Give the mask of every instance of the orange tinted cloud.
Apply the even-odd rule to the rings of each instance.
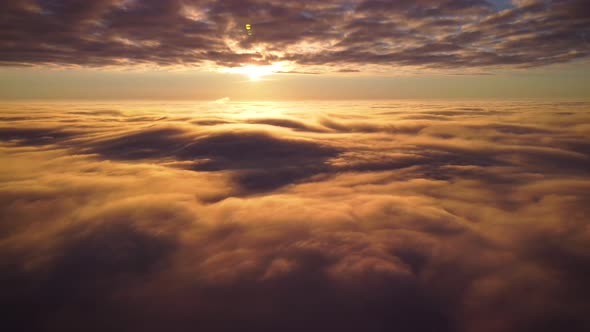
[[[70,1],[0,1],[4,33],[0,37],[0,64],[11,66],[27,65],[100,67],[105,66],[180,66],[205,68],[271,64],[283,61],[292,63],[292,72],[355,72],[361,70],[391,71],[391,67],[414,67],[434,69],[500,67],[530,67],[588,59],[590,24],[586,3],[582,0],[550,1],[515,1],[508,6],[485,0],[404,1],[358,0],[305,1],[291,2],[277,1],[177,0],[165,1],[143,0],[134,1],[112,0]]]
[[[3,105],[1,120],[0,177],[0,255],[2,306],[10,325],[33,330],[177,330],[260,331],[295,330],[530,331],[557,329],[582,331],[587,324],[587,272],[590,234],[587,224],[590,188],[587,103],[360,103],[337,107],[319,103],[229,103],[221,104],[182,104],[153,107],[129,104],[55,104]]]

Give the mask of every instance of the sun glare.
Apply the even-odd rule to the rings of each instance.
[[[244,70],[244,74],[246,74],[250,79],[251,80],[259,80],[264,76],[271,74],[273,73],[272,68],[261,67],[255,66],[249,66],[251,67],[246,67]]]
[[[247,76],[252,81],[256,81],[263,80],[263,77],[268,76],[274,73],[280,72],[280,71],[284,70],[283,65],[279,63],[275,63],[275,64],[263,66],[251,65],[240,67],[229,68],[223,71],[236,74],[242,74]]]

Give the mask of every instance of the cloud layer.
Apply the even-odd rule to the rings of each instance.
[[[2,106],[0,133],[0,306],[9,330],[62,331],[196,331],[394,331],[587,331],[589,324],[590,229],[587,222],[590,214],[590,122],[587,103],[348,103],[339,104],[274,103],[146,104],[19,104]]]
[[[389,70],[401,67],[440,68],[527,67],[569,62],[587,58],[590,52],[590,14],[585,0],[516,0],[509,6],[499,6],[497,1],[473,0],[418,1],[346,0],[314,1],[174,0],[168,1],[146,0],[91,0],[87,1],[1,0],[0,6],[0,63],[5,65],[112,66],[145,65],[168,66],[227,67],[288,61],[296,72],[305,66],[317,71]],[[245,29],[245,24],[251,24],[251,33]]]

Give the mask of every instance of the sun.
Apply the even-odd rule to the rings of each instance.
[[[265,76],[269,75],[273,73],[273,69],[266,66],[246,66],[248,67],[244,67],[243,73],[247,75],[250,79],[250,80],[255,81],[259,80],[264,76]]]
[[[248,76],[250,81],[259,81],[264,79],[263,77],[271,75],[274,73],[281,72],[283,69],[283,65],[279,63],[274,63],[276,64],[261,66],[254,65],[250,65],[239,67],[229,68],[224,71],[237,74],[242,74]]]

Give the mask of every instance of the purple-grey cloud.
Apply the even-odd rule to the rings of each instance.
[[[32,0],[14,1],[2,0],[0,4],[0,63],[4,65],[60,65],[105,66],[146,65],[170,66],[179,65],[208,67],[212,64],[231,67],[249,64],[266,64],[278,61],[292,61],[296,67],[312,66],[330,66],[346,70],[361,70],[367,65],[378,65],[384,69],[400,66],[413,66],[433,68],[494,67],[527,67],[569,62],[587,58],[590,53],[590,17],[585,0],[517,1],[511,6],[496,6],[484,0],[440,1],[425,0],[417,1],[353,0],[309,1],[287,2],[282,1],[144,0],[36,1]],[[252,25],[252,34],[247,34],[244,27],[248,23]]]

